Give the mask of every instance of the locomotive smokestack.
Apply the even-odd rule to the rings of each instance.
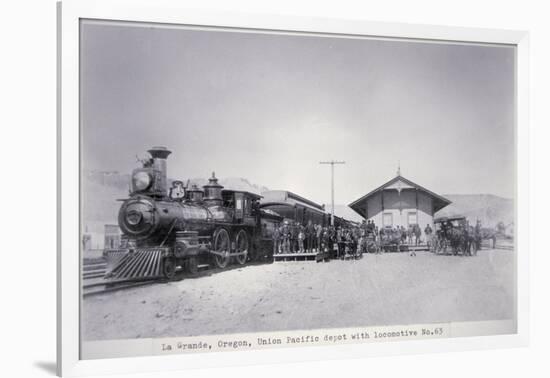
[[[158,184],[157,188],[163,192],[165,195],[167,191],[167,166],[166,162],[167,158],[172,152],[165,147],[160,146],[156,146],[148,150],[153,159],[153,166],[155,170],[159,172],[158,180]]]

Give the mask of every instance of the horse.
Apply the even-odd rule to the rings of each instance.
[[[471,226],[465,224],[451,229],[447,234],[452,251],[453,255],[457,256],[460,252],[462,256],[470,256],[477,255],[477,242],[475,234],[475,229]]]
[[[496,230],[489,228],[480,228],[479,232],[476,239],[477,249],[481,249],[481,244],[483,240],[492,240],[492,248],[494,249],[496,245],[496,241],[498,232]]]

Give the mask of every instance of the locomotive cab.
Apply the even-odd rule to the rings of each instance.
[[[244,191],[228,190],[222,190],[223,205],[225,207],[233,212],[233,219],[234,223],[244,224],[254,226],[257,222],[259,201],[262,197],[256,194]]]

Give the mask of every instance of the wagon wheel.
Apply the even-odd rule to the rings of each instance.
[[[368,242],[367,243],[367,252],[370,253],[376,253],[377,251],[377,246],[375,242],[371,241],[370,241]]]
[[[214,244],[213,249],[214,251],[222,254],[223,255],[214,254],[214,262],[218,268],[223,269],[229,264],[230,258],[230,238],[228,232],[222,228],[216,234],[214,240]]]
[[[236,251],[234,252],[241,253],[241,252],[244,254],[236,255],[236,259],[238,263],[238,264],[243,265],[246,263],[248,254],[249,248],[248,236],[245,230],[240,230],[237,235],[235,244],[236,246]]]
[[[163,259],[163,266],[162,268],[163,274],[166,278],[171,280],[175,277],[176,273],[176,262],[174,258],[172,257],[167,257]]]

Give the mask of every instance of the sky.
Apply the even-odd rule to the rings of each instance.
[[[512,46],[439,43],[404,40],[351,38],[298,34],[280,34],[88,21],[83,21],[81,28],[81,109],[82,168],[88,170],[116,170],[127,174],[137,165],[136,156],[147,157],[146,150],[155,145],[165,146],[173,151],[168,160],[168,176],[175,179],[207,177],[215,170],[217,177],[243,177],[255,184],[292,191],[320,203],[330,203],[330,167],[318,162],[333,159],[347,162],[335,167],[335,203],[348,204],[394,177],[399,163],[403,176],[437,193],[444,194],[493,194],[509,198],[515,197],[515,50]]]

